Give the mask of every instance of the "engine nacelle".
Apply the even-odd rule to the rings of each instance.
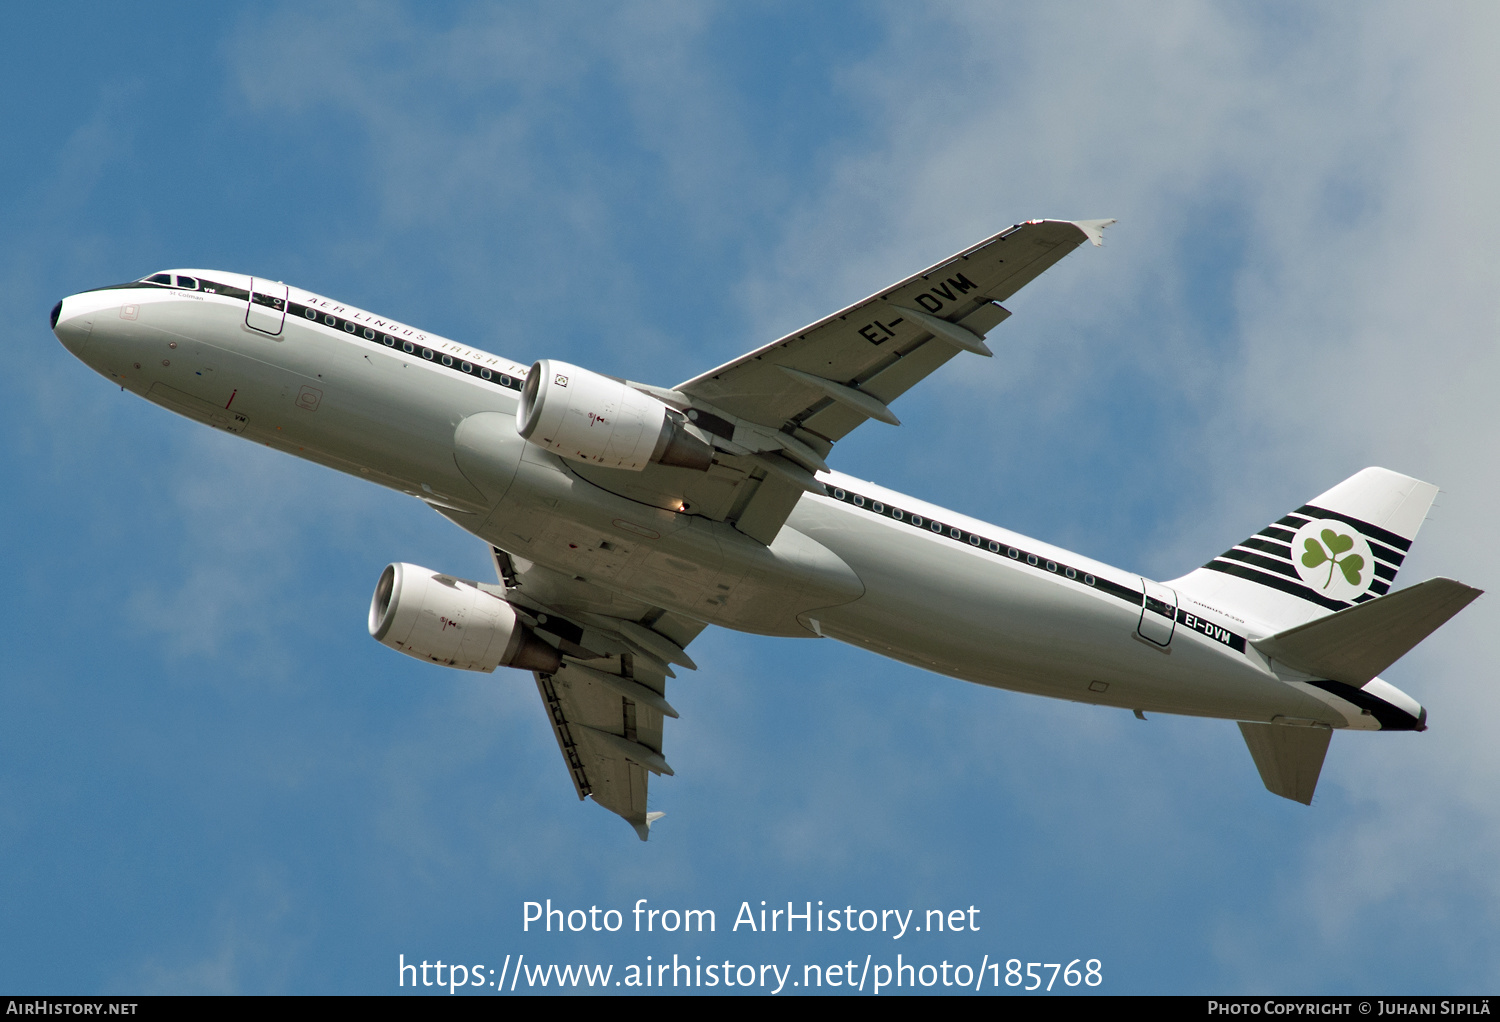
[[[605,376],[557,360],[541,360],[531,367],[517,411],[517,430],[523,438],[565,457],[603,467],[641,471],[651,462],[706,471],[712,462],[713,448],[689,429],[683,416],[657,399]]]
[[[520,621],[510,603],[477,587],[475,583],[456,579],[413,564],[399,563],[388,565],[378,581],[369,613],[369,630],[372,637],[391,648],[420,660],[472,671],[493,671],[498,665],[554,673],[561,665],[559,651],[537,637]]]

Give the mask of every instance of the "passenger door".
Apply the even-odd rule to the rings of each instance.
[[[1143,578],[1143,604],[1138,630],[1139,635],[1154,644],[1164,647],[1169,646],[1175,629],[1178,599],[1175,591],[1169,587],[1147,580]]]
[[[283,329],[288,289],[285,284],[252,277],[246,316],[247,326],[271,336],[279,337]]]

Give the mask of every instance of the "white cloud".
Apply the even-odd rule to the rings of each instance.
[[[1301,12],[1300,26],[1276,25],[1272,11],[1187,5],[1159,8],[1052,6],[1038,10],[969,8],[934,29],[930,10],[897,12],[890,45],[851,77],[886,131],[869,152],[845,161],[791,231],[781,272],[754,287],[757,295],[777,293],[824,261],[872,283],[898,275],[904,237],[940,231],[952,248],[973,238],[964,225],[1038,215],[1116,215],[1122,220],[1105,253],[1014,302],[1031,316],[1063,324],[1027,327],[1047,343],[1010,359],[1000,391],[1034,409],[1024,392],[1047,381],[1073,381],[1115,361],[1133,362],[1160,392],[1141,394],[1142,404],[1175,404],[1172,434],[1154,443],[1158,465],[1142,464],[1135,484],[1190,498],[1198,487],[1179,478],[1189,468],[1215,496],[1211,511],[1171,510],[1151,562],[1187,566],[1370,462],[1433,479],[1449,488],[1406,573],[1449,573],[1491,585],[1500,559],[1482,538],[1495,501],[1496,418],[1488,394],[1496,377],[1496,142],[1488,126],[1500,111],[1500,82],[1487,61],[1498,28],[1492,11],[1478,6]],[[1399,736],[1341,736],[1323,784],[1347,787],[1357,809],[1299,855],[1283,891],[1268,895],[1285,920],[1317,920],[1315,934],[1269,954],[1281,976],[1312,943],[1337,942],[1380,905],[1471,914],[1465,932],[1500,908],[1492,867],[1500,823],[1492,798],[1500,761],[1482,723],[1496,705],[1485,636],[1495,629],[1484,600],[1389,674],[1424,699],[1440,683],[1449,712],[1412,743]],[[1179,258],[1226,229],[1240,263],[1222,337],[1194,337],[1194,265]],[[1003,373],[988,367],[947,383],[977,396]],[[1101,351],[1116,316],[1127,320],[1130,352]],[[940,85],[915,79],[941,65]]]
[[[369,194],[289,241],[284,257],[508,338],[491,344],[519,357],[567,352],[599,369],[682,376],[810,320],[1022,217],[1119,216],[1102,252],[1085,248],[1017,298],[991,364],[968,359],[910,397],[900,433],[871,426],[843,445],[841,467],[967,501],[964,511],[1028,514],[1024,527],[1163,576],[1185,569],[1369,462],[1409,471],[1446,487],[1404,579],[1444,573],[1489,586],[1500,558],[1484,540],[1495,498],[1496,169],[1495,16],[1483,6],[1319,8],[978,4],[860,10],[883,28],[868,53],[842,52],[830,78],[853,116],[800,161],[765,159],[745,111],[758,100],[716,60],[726,9],[559,7],[448,12],[436,23],[401,7],[290,9],[233,33],[233,80],[266,134],[314,139],[306,176]],[[671,813],[647,852],[602,810],[574,805],[533,695],[460,680],[416,706],[400,735],[355,757],[372,793],[352,828],[375,846],[372,886],[398,907],[475,877],[487,887],[541,877],[627,894],[643,884],[710,885],[702,849],[765,872],[865,878],[888,862],[911,874],[909,890],[944,889],[946,863],[976,864],[967,813],[1007,813],[1007,862],[1046,852],[1086,870],[1089,851],[1057,833],[1112,842],[1141,866],[1142,885],[1169,883],[1152,859],[1195,871],[1203,858],[1240,854],[1275,886],[1204,909],[1228,985],[1318,985],[1330,952],[1370,945],[1365,931],[1407,918],[1417,941],[1489,941],[1500,900],[1492,866],[1500,825],[1492,795],[1500,766],[1486,727],[1498,707],[1486,643],[1496,626],[1486,598],[1390,672],[1433,709],[1427,735],[1339,735],[1311,813],[1278,814],[1229,724],[1131,720],[1102,711],[981,691],[895,667],[822,642],[813,653],[765,640],[704,636],[719,665],[676,684],[674,703],[700,708],[667,730],[681,776],[654,789]],[[143,483],[121,468],[113,483],[152,491],[180,537],[154,537],[170,563],[130,581],[131,623],[187,658],[219,663],[228,647],[252,649],[256,672],[321,680],[276,658],[287,629],[307,638],[308,591],[344,602],[343,579],[309,583],[302,571],[328,548],[356,561],[372,548],[461,570],[482,551],[419,508],[214,434],[194,433]],[[309,893],[270,885],[264,922],[208,924],[207,952],[147,958],[162,988],[239,989],[248,970],[281,974],[252,951],[296,925],[275,913]],[[62,415],[68,390],[43,372],[25,444],[65,453],[122,420],[94,409]],[[327,749],[274,750],[273,786],[288,792],[354,755],[332,738]],[[58,165],[83,190],[94,180],[78,153],[123,146],[105,104]],[[1254,806],[1243,849],[1224,846],[1223,805]],[[625,847],[597,869],[567,844],[582,834]],[[1494,980],[1492,961],[1464,959],[1450,974]],[[364,609],[331,609],[343,634]],[[711,836],[718,812],[744,840]],[[228,883],[231,901],[261,889],[248,880]],[[935,835],[957,849],[934,865]],[[307,656],[326,644],[286,643]]]
[[[743,322],[697,356],[709,363],[805,322],[1019,218],[1118,216],[1103,253],[1085,250],[1017,298],[994,364],[948,371],[921,401],[927,434],[960,441],[970,460],[931,459],[921,437],[900,438],[924,464],[903,469],[910,478],[976,464],[1002,479],[1024,461],[1019,443],[1063,463],[1115,445],[1122,466],[1085,479],[1043,475],[1029,483],[1076,499],[1103,486],[1131,520],[1063,518],[1064,538],[1127,551],[1164,576],[1186,568],[1370,461],[1433,478],[1450,492],[1408,571],[1460,572],[1484,585],[1498,564],[1479,536],[1493,497],[1494,418],[1485,399],[1494,376],[1495,278],[1495,80],[1486,63],[1495,20],[1485,7],[1301,9],[1176,4],[1144,10],[1134,5],[888,7],[883,42],[834,77],[870,134],[832,138],[785,214],[784,231],[735,290]],[[352,111],[365,124],[386,222],[451,231],[479,274],[494,263],[472,226],[541,199],[561,240],[543,240],[542,277],[588,251],[584,275],[629,338],[664,350],[627,250],[627,225],[645,206],[611,209],[608,177],[550,163],[560,151],[586,160],[591,148],[557,134],[591,84],[618,89],[632,142],[663,168],[649,203],[680,202],[689,232],[732,231],[779,191],[733,124],[736,99],[700,52],[714,20],[697,9],[676,18],[627,10],[585,27],[489,14],[426,37],[397,62],[378,58],[399,17],[332,16],[353,40],[351,54],[311,67],[301,42],[240,66],[245,91],[271,111],[313,118],[324,105]],[[1493,914],[1498,892],[1487,878],[1500,819],[1483,798],[1500,766],[1472,717],[1449,716],[1411,752],[1389,736],[1345,736],[1323,783],[1347,789],[1357,808],[1295,854],[1283,893],[1270,896],[1288,920],[1316,916],[1320,941],[1337,941],[1369,907],[1389,901],[1401,862],[1429,863],[1420,834],[1459,826],[1470,836],[1424,893],[1450,902],[1470,891]],[[1443,678],[1459,707],[1488,707],[1483,602],[1409,660]],[[817,848],[822,824],[792,808],[767,834],[794,861],[836,852]],[[424,82],[497,100],[475,124],[456,123],[417,97]],[[1090,405],[1134,401],[1142,413],[1121,430]],[[885,436],[850,441],[850,457],[889,461]],[[973,497],[991,503],[1009,484],[994,482]],[[814,783],[808,806],[837,800]],[[1019,407],[1037,432],[1016,434]],[[752,763],[720,765],[742,780]],[[1090,733],[1070,707],[1067,727]],[[1286,969],[1295,952],[1266,955]]]

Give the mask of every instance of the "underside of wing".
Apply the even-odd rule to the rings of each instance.
[[[565,763],[580,799],[589,798],[628,821],[644,841],[653,822],[663,814],[649,809],[649,776],[673,773],[663,754],[665,717],[678,715],[666,698],[666,679],[674,676],[673,665],[695,667],[683,648],[706,626],[645,603],[623,605],[618,597],[586,582],[516,559],[493,547],[492,554],[509,603],[528,618],[528,624],[562,653],[562,666],[553,673],[534,672],[536,683]]]
[[[727,522],[759,542],[770,544],[804,492],[823,492],[813,473],[827,470],[826,459],[834,443],[868,419],[900,424],[889,404],[961,351],[990,355],[983,336],[1010,314],[999,304],[1086,240],[1099,244],[1106,221],[1034,221],[1016,225],[864,300],[671,390],[631,383],[681,414],[683,427],[715,453],[707,469],[652,463],[641,471],[570,465],[571,470],[605,489],[649,505]]]
[[[1010,314],[1000,304],[1087,239],[1099,245],[1102,227],[1113,221],[1069,221],[1039,220],[1018,224],[834,314],[676,387],[678,391],[752,423],[793,433],[825,454],[829,446],[870,417],[894,423],[890,403],[962,350],[989,355],[982,336]]]

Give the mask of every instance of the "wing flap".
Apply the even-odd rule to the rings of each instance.
[[[561,668],[553,674],[533,673],[560,751],[580,799],[588,798],[625,819],[645,841],[651,824],[662,814],[648,810],[650,773],[673,773],[663,754],[665,717],[678,715],[665,697],[670,659],[692,663],[683,650],[706,626],[642,602],[620,600],[598,586],[528,563],[492,546],[491,550],[506,598],[524,614],[538,634],[558,645],[565,655]]]
[[[658,706],[665,699],[638,679],[601,677],[602,670],[566,662],[554,675],[533,674],[569,773],[580,798],[591,797],[595,802],[625,819],[645,841],[648,824],[649,773],[673,773],[662,754],[663,716]],[[645,688],[656,698],[641,698],[629,688]]]
[[[995,299],[1009,296],[1086,240],[1099,244],[1101,227],[1113,221],[1030,221],[1011,228],[835,314],[670,390],[638,383],[630,384],[683,413],[691,431],[716,451],[708,471],[652,463],[639,472],[571,464],[568,470],[611,492],[654,507],[675,511],[691,508],[693,514],[733,524],[739,531],[769,546],[804,491],[821,492],[810,473],[827,470],[826,458],[833,444],[870,418],[900,425],[889,404],[961,352],[992,355],[982,337],[1010,315]],[[808,471],[790,477],[762,455],[790,458]]]
[[[769,472],[759,482],[735,520],[735,526],[740,532],[768,546],[774,541],[782,526],[805,491],[805,487],[781,474]]]

